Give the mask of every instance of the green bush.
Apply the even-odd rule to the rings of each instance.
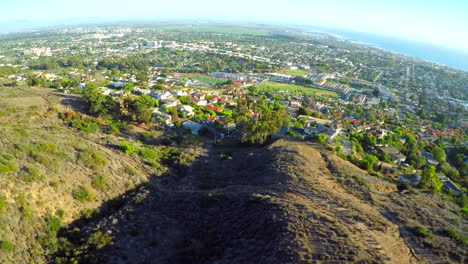
[[[114,135],[120,133],[120,131],[117,125],[115,124],[110,124],[109,127],[108,133],[112,135]]]
[[[39,170],[37,168],[31,167],[27,167],[25,170],[25,175],[23,175],[22,180],[26,182],[31,182],[39,178]]]
[[[7,251],[12,251],[14,248],[14,244],[12,242],[6,241],[1,241],[0,244],[0,250]]]
[[[34,215],[32,210],[29,207],[25,206],[21,206],[20,209],[21,215],[26,219],[32,219]]]
[[[465,237],[457,231],[455,229],[449,228],[450,229],[446,229],[445,232],[449,238],[450,238],[455,241],[466,244],[468,243],[468,237]]]
[[[61,219],[63,219],[64,215],[65,215],[65,211],[63,209],[59,209],[56,211],[56,215]]]
[[[18,171],[18,164],[10,160],[8,156],[3,156],[5,157],[0,157],[0,173],[9,173]]]
[[[128,155],[132,154],[138,151],[138,148],[134,145],[125,140],[123,140],[120,145],[120,149],[126,153]]]
[[[80,187],[73,192],[73,198],[81,202],[87,202],[95,200],[93,195],[87,188],[82,186],[83,187]]]
[[[89,236],[87,240],[88,244],[92,245],[96,248],[99,249],[103,248],[108,245],[112,243],[113,238],[110,234],[106,233],[99,232],[95,232]]]
[[[95,208],[87,208],[89,209],[85,209],[81,211],[81,214],[80,212],[82,218],[89,219],[95,216],[100,213],[99,209]]]
[[[161,169],[162,167],[158,162],[154,161],[145,161],[146,164],[152,167],[157,169]]]
[[[103,190],[107,183],[107,178],[103,175],[97,175],[92,179],[91,183],[92,187],[98,190]]]
[[[86,133],[95,133],[100,130],[100,125],[94,120],[90,119],[84,120],[75,119],[70,122],[70,124],[71,126],[78,129],[79,130]]]
[[[420,237],[425,237],[423,238],[432,237],[432,234],[426,227],[418,225],[419,226],[414,227],[414,231],[413,229],[414,234]]]
[[[80,153],[79,158],[82,161],[85,166],[94,170],[98,170],[103,166],[107,165],[108,161],[104,154],[101,153],[95,150],[88,149]]]
[[[29,151],[29,152],[31,156],[35,161],[40,163],[46,166],[56,166],[57,164],[58,157],[59,151],[58,147],[54,144],[49,142],[45,142],[41,141],[34,144],[30,146]]]
[[[46,224],[47,228],[50,232],[54,232],[55,233],[60,229],[62,224],[60,219],[56,217],[49,216],[46,220]]]
[[[0,195],[0,213],[4,213],[6,210],[6,197],[2,195]]]
[[[158,157],[157,152],[153,150],[148,148],[144,148],[139,151],[139,155],[145,159],[154,159]]]
[[[128,166],[127,168],[126,166],[126,171],[131,175],[136,175],[138,172],[136,169],[130,166]]]

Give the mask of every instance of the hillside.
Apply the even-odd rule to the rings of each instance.
[[[151,181],[136,192],[134,197],[128,195],[124,205],[118,211],[87,222],[76,221],[70,228],[79,228],[82,233],[78,236],[70,232],[65,236],[76,242],[75,247],[80,249],[89,244],[89,235],[98,232],[112,234],[113,242],[101,247],[92,244],[83,255],[85,262],[96,263],[315,263],[320,260],[329,263],[459,263],[465,261],[466,247],[451,240],[443,233],[444,228],[451,227],[461,232],[466,232],[467,220],[454,213],[460,210],[454,205],[431,194],[398,191],[395,185],[371,176],[318,146],[288,141],[279,141],[267,147],[257,148],[207,147],[207,152],[182,173],[165,175]],[[415,235],[415,226],[425,226],[432,232],[431,237],[423,238]]]
[[[117,136],[95,133],[84,133],[70,127],[58,118],[59,114],[71,110],[80,111],[80,97],[56,93],[46,89],[15,89],[3,87],[0,91],[0,141],[2,152],[0,158],[0,263],[318,263],[460,263],[466,261],[466,244],[456,241],[454,234],[467,235],[467,218],[460,215],[458,206],[433,194],[403,188],[370,175],[318,145],[281,140],[262,147],[221,146],[206,140],[202,146],[188,136],[170,137],[160,130],[144,138],[137,128],[128,128]],[[143,148],[153,149],[158,156],[144,159],[143,155],[123,153],[118,146],[124,138]]]

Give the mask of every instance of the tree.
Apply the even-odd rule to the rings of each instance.
[[[132,83],[126,83],[124,86],[124,90],[126,93],[130,93],[132,90],[133,92],[134,86]]]
[[[436,175],[435,168],[432,166],[427,166],[423,171],[421,175],[421,179],[418,185],[422,188],[426,188],[434,190],[436,192],[440,192],[441,188],[443,184],[440,178]]]
[[[260,100],[255,103],[248,97],[238,101],[238,105],[235,114],[236,126],[239,130],[240,134],[240,138],[242,142],[247,142],[255,144],[263,144],[268,137],[279,130],[285,123],[287,119],[287,114],[280,104],[272,104],[268,105],[262,100]]]
[[[158,101],[157,101],[146,95],[143,95],[139,97],[129,97],[125,98],[125,105],[127,106],[127,110],[129,115],[132,120],[143,123],[148,123],[153,115],[152,108],[158,105]]]
[[[177,107],[172,107],[171,110],[171,114],[172,122],[175,123],[179,123],[180,121],[178,116],[178,112],[176,108]]]
[[[313,141],[319,143],[324,143],[328,137],[328,135],[324,134],[315,134],[313,137]]]
[[[311,111],[303,107],[300,107],[297,112],[298,115],[312,116],[310,115],[312,114]]]
[[[446,155],[445,151],[441,148],[439,147],[435,147],[432,151],[432,155],[433,155],[435,160],[437,160],[440,164],[440,162],[444,162],[446,159]]]
[[[87,101],[89,105],[89,112],[92,114],[99,114],[103,112],[105,108],[104,105],[105,100],[106,102],[106,96],[101,93],[98,89],[97,85],[93,83],[89,83],[83,90],[83,96]]]

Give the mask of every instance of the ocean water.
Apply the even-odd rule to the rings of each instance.
[[[322,28],[315,28],[309,28],[309,30],[336,35],[341,37],[347,40],[359,42],[366,45],[390,51],[395,52],[448,66],[461,70],[468,71],[468,52],[464,52],[459,50],[424,43],[416,41],[407,40],[391,37],[374,34],[357,32],[345,30]]]

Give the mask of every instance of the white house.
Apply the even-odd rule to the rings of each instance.
[[[181,113],[186,115],[189,116],[193,116],[194,114],[194,108],[188,105],[181,105],[183,106],[179,106],[177,110]]]
[[[206,106],[208,104],[207,100],[201,100],[196,103],[196,104],[200,106]]]

